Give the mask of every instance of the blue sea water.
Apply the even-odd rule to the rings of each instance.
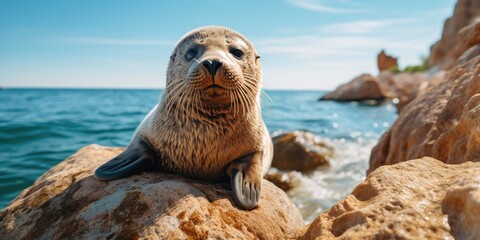
[[[160,99],[160,90],[71,89],[2,89],[0,93],[0,209],[5,207],[18,194],[33,183],[35,179],[79,149],[93,143],[110,146],[126,146],[139,122]],[[389,103],[375,106],[354,102],[350,103],[321,102],[317,99],[326,92],[318,91],[266,91],[272,101],[263,100],[263,116],[270,133],[274,135],[287,131],[300,129],[311,131],[329,144],[335,147],[336,153],[329,169],[320,169],[307,175],[301,175],[301,185],[288,193],[296,205],[301,209],[306,221],[310,221],[314,217],[351,192],[354,186],[364,179],[370,151],[381,135],[397,117],[395,107]]]

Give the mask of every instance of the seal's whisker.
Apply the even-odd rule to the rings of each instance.
[[[266,106],[269,111],[270,109],[271,105],[275,105],[275,103],[271,97],[265,92],[267,91],[262,90],[260,91],[261,97],[261,98],[265,100],[265,106]]]
[[[173,106],[173,103],[175,103],[182,91],[177,91],[183,88],[185,84],[182,80],[182,82],[180,82],[170,89],[168,91],[170,99],[167,98],[166,106],[166,110],[169,111],[171,111]]]
[[[251,90],[250,90],[249,94],[250,94],[247,99],[249,99],[250,102],[251,100],[251,106],[255,106],[254,107],[259,109],[260,107],[259,103],[259,99],[256,96],[255,92]],[[249,91],[246,86],[246,90],[244,91]]]
[[[235,89],[235,90],[237,97],[238,103],[239,101],[238,107],[238,111],[241,113],[243,113],[243,111],[245,104],[243,99],[243,95],[240,89],[241,88],[239,88]]]
[[[251,107],[250,103],[247,99],[247,94],[244,89],[243,87],[239,87],[238,89],[240,93],[243,104],[242,102],[242,112],[245,113],[246,113],[249,108]]]
[[[200,113],[199,106],[201,106],[202,102],[201,104],[201,99],[200,95],[197,91],[193,92],[195,93],[195,99],[194,97],[197,107],[196,105],[195,111],[196,109],[196,113],[197,119],[200,119],[201,114]]]
[[[234,91],[230,91],[229,98],[230,96],[230,102],[232,103],[229,108],[229,109],[231,112],[233,108],[234,111],[235,107],[235,91],[233,90]],[[233,111],[234,114],[233,115],[234,119],[236,117],[236,113],[237,112]]]
[[[257,90],[255,86],[252,85],[254,84],[247,82],[246,81],[244,85],[245,87],[252,96],[253,97],[255,97]]]

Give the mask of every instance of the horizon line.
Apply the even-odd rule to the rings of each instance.
[[[78,86],[64,87],[54,87],[32,86],[0,86],[0,91],[9,89],[28,90],[28,89],[35,90],[164,90],[165,87],[154,88],[136,87],[82,87]],[[333,89],[312,89],[282,88],[262,88],[263,90],[272,91],[333,91]]]

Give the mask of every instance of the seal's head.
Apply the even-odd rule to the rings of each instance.
[[[206,112],[241,113],[253,107],[252,104],[258,104],[261,82],[261,69],[259,57],[250,41],[240,34],[228,28],[215,26],[210,26],[194,30],[184,36],[179,42],[172,53],[167,71],[166,98],[167,105],[176,104],[175,108],[195,108],[193,112]]]

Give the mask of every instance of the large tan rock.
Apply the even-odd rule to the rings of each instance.
[[[380,50],[382,51],[377,55],[377,64],[379,72],[380,72],[394,68],[397,68],[398,70],[398,63],[397,58],[394,57],[386,54],[384,50]]]
[[[349,82],[338,87],[332,92],[328,93],[319,99],[322,100],[349,101],[374,100],[381,100],[385,98],[385,97],[381,90],[379,83],[379,79],[369,74],[362,74]]]
[[[245,211],[237,208],[231,196],[231,191],[219,183],[207,183],[175,175],[157,172],[149,172],[123,179],[107,182],[98,181],[92,177],[93,170],[104,162],[120,153],[122,149],[92,145],[82,149],[43,175],[29,188],[25,190],[6,208],[0,212],[0,239],[135,239],[139,238],[160,239],[281,239],[303,225],[302,217],[299,211],[282,191],[266,180],[263,183],[259,207],[251,211]]]
[[[293,131],[276,136],[272,139],[274,146],[274,151],[272,163],[272,166],[281,170],[293,170],[305,172],[306,171],[311,171],[321,166],[329,166],[328,160],[333,156],[333,148],[327,145],[312,133],[303,131]]]
[[[436,87],[418,97],[403,109],[399,117],[389,130],[382,136],[377,145],[373,148],[370,160],[370,172],[383,165],[393,164],[407,160],[427,156],[433,157],[447,163],[457,164],[467,161],[480,161],[480,60],[480,56],[477,57],[466,63],[458,66],[447,74],[446,80]]]
[[[300,239],[428,239],[480,239],[480,162],[473,163],[469,162],[458,165],[449,165],[431,158],[424,158],[409,161],[390,166],[384,166],[378,169],[368,176],[366,180],[357,186],[350,195],[316,218],[302,233]]]
[[[430,66],[438,66],[442,69],[449,69],[454,66],[456,61],[463,53],[466,49],[462,42],[463,41],[459,36],[459,31],[473,22],[480,14],[480,1],[476,0],[459,0],[456,5],[454,11],[453,16],[449,18],[445,21],[441,39],[431,47],[429,63],[430,61]]]

